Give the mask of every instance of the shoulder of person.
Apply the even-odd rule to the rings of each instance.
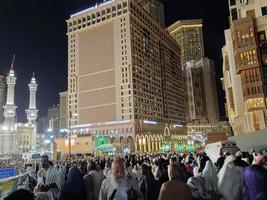
[[[92,175],[88,173],[84,175],[83,178],[84,179],[89,179],[91,176]]]

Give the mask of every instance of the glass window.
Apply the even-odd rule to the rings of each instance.
[[[262,11],[262,15],[264,15],[262,16],[267,15],[267,5],[266,7],[262,7],[261,9]]]

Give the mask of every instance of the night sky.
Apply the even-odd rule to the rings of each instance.
[[[59,103],[59,92],[67,90],[67,51],[66,22],[70,15],[74,13],[95,5],[96,1],[90,0],[47,0],[43,1],[33,0],[0,0],[0,74],[7,74],[12,60],[13,54],[17,54],[14,68],[17,78],[15,98],[15,103],[18,107],[18,121],[26,121],[25,110],[28,105],[28,84],[31,78],[33,72],[35,72],[38,84],[37,103],[39,111],[39,116],[45,116],[48,108],[54,104]],[[189,19],[202,18],[204,22],[204,33],[205,55],[215,61],[219,105],[221,117],[225,116],[224,107],[224,94],[221,86],[220,79],[222,76],[222,64],[221,49],[224,44],[224,29],[228,29],[228,5],[227,0],[165,0],[165,15],[166,25],[168,26],[178,20]]]

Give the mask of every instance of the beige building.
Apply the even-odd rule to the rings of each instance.
[[[37,140],[36,142],[37,136],[35,129],[35,125],[33,124],[27,124],[29,123],[23,124],[19,123],[17,127],[17,130],[19,139],[18,143],[19,147],[19,152],[22,153],[27,153],[31,151],[36,148]]]
[[[72,15],[67,21],[68,29],[68,108],[70,112],[70,127],[72,132],[84,133],[88,132],[94,135],[107,135],[115,138],[116,142],[133,147],[137,135],[146,141],[147,147],[153,144],[147,142],[154,139],[150,138],[152,134],[163,134],[166,124],[185,124],[184,75],[180,65],[180,50],[174,39],[141,7],[133,0],[116,0],[106,2]],[[143,125],[150,128],[142,129]],[[140,149],[139,145],[136,150]]]
[[[86,136],[72,135],[70,140],[67,138],[58,138],[54,140],[53,149],[53,158],[54,160],[58,160],[62,159],[66,156],[71,152],[71,154],[80,154],[91,153],[93,152],[92,143],[92,136]]]
[[[198,60],[204,57],[204,48],[203,37],[202,28],[203,24],[202,23],[202,19],[196,19],[192,20],[181,20],[176,22],[167,29],[171,35],[177,42],[180,46],[181,50],[181,62],[183,69],[187,61],[194,60]]]
[[[60,102],[59,106],[60,112],[60,123],[59,121],[60,125],[59,126],[60,130],[64,129],[68,129],[69,128],[68,123],[68,114],[69,116],[68,109],[68,93],[66,90],[65,92],[61,92],[59,93],[60,97]]]
[[[226,96],[226,101],[225,108],[231,125],[235,134],[242,134],[252,132],[266,128],[266,114],[267,70],[267,42],[266,38],[267,28],[267,0],[245,0],[239,1],[229,0],[230,16],[230,29],[225,30],[225,39],[226,43],[222,50],[223,58],[223,76],[222,80]]]
[[[219,119],[219,115],[217,94],[214,63],[213,60],[204,57],[197,61],[192,60],[186,63],[186,75],[187,91],[188,97],[187,95],[188,103],[188,122],[192,123],[196,121],[206,121],[210,123],[216,123]]]
[[[6,87],[5,82],[5,77],[2,75],[0,75],[0,124],[3,123],[4,119],[4,111],[2,106],[5,105],[5,91]]]

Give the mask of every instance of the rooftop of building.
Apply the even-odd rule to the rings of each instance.
[[[170,32],[175,31],[181,28],[193,28],[202,27],[203,23],[203,20],[201,19],[192,19],[188,20],[179,20],[177,21],[166,29]]]
[[[72,18],[76,17],[77,16],[81,15],[87,12],[95,9],[109,4],[116,1],[117,0],[105,0],[101,3],[96,3],[95,6],[92,6],[81,11],[75,13],[70,16]]]

